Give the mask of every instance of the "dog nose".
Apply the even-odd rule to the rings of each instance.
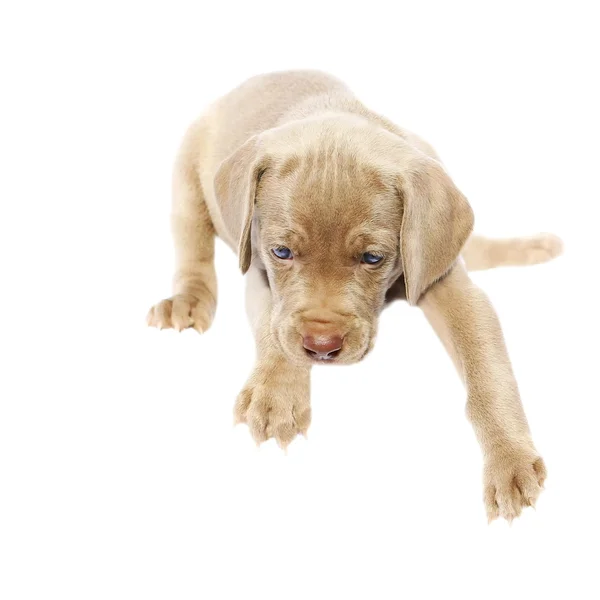
[[[343,342],[343,338],[338,335],[308,335],[303,337],[303,346],[311,357],[321,360],[328,360],[334,358],[341,350]]]

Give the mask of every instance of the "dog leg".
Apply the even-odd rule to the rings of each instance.
[[[562,254],[563,246],[561,239],[553,234],[542,233],[533,236],[501,239],[495,239],[474,235],[470,237],[461,253],[468,271],[484,270],[504,266],[522,266],[538,264],[549,261]]]
[[[546,474],[544,463],[533,444],[499,323],[494,310],[485,294],[471,282],[463,266],[458,263],[446,277],[432,286],[419,301],[419,305],[449,353],[464,381],[468,392],[467,414],[473,426],[484,455],[484,498],[489,520],[501,516],[510,521],[521,513],[522,508],[534,504],[541,490]]]
[[[271,317],[272,305],[271,292],[264,273],[252,265],[247,275],[246,306],[248,317],[256,340],[257,358],[254,370],[237,400],[234,412],[236,423],[247,423],[253,437],[258,444],[273,437],[283,449],[299,434],[305,435],[310,424],[311,417],[310,398],[310,366],[301,366],[290,363],[284,355],[277,338],[276,333],[271,330]]]
[[[217,284],[214,263],[214,243],[215,231],[206,204],[196,168],[199,143],[199,124],[195,124],[188,132],[184,140],[174,168],[173,180],[172,230],[176,253],[176,268],[173,287],[173,296],[160,302],[151,308],[147,317],[148,325],[160,328],[173,328],[179,331],[192,327],[201,333],[207,330],[212,322],[216,308]]]

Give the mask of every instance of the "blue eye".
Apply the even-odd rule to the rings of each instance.
[[[289,248],[285,247],[277,247],[272,249],[273,254],[277,257],[283,260],[288,260],[293,258],[293,256],[292,252]]]
[[[378,255],[367,252],[361,256],[361,262],[365,263],[366,264],[373,265],[377,264],[383,260],[383,256]]]

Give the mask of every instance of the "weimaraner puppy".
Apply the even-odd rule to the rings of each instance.
[[[159,328],[208,330],[215,313],[217,289],[214,261],[214,237],[218,234],[239,256],[240,268],[247,278],[247,310],[256,341],[257,363],[235,405],[236,420],[247,424],[257,443],[272,437],[284,446],[310,426],[310,373],[312,365],[350,363],[361,360],[372,348],[381,311],[392,300],[401,298],[421,308],[449,353],[468,391],[467,410],[484,455],[484,497],[489,519],[501,516],[511,521],[538,498],[547,472],[533,443],[496,314],[485,294],[469,278],[467,270],[540,263],[561,253],[561,241],[548,233],[520,239],[492,240],[472,235],[473,215],[470,205],[454,184],[431,145],[362,105],[344,83],[329,75],[311,70],[268,74],[252,78],[213,104],[187,131],[174,169],[172,222],[177,261],[173,296],[152,307],[147,322]]]

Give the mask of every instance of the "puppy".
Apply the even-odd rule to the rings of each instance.
[[[359,362],[372,348],[381,309],[397,297],[421,308],[448,351],[468,390],[467,411],[484,455],[484,496],[489,520],[500,516],[511,520],[537,501],[547,470],[532,441],[498,320],[485,294],[469,278],[467,270],[545,262],[561,252],[560,239],[547,235],[511,240],[492,240],[471,236],[474,218],[470,205],[448,176],[431,145],[363,106],[341,81],[317,71],[271,73],[250,79],[211,106],[186,134],[174,169],[172,223],[177,261],[173,296],[150,308],[148,324],[160,328],[208,330],[215,313],[217,289],[214,261],[214,236],[219,235],[239,256],[240,269],[247,275],[247,311],[256,340],[257,364],[235,404],[236,421],[246,423],[257,443],[274,437],[284,447],[310,425],[310,371],[313,364]]]

